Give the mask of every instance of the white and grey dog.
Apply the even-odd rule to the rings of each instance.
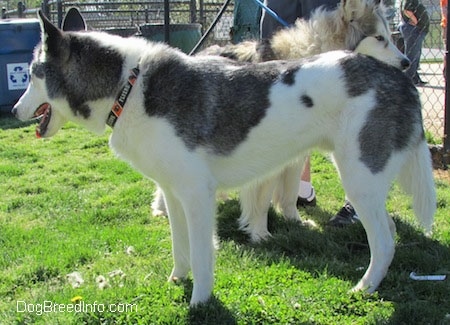
[[[375,36],[390,39],[390,32],[388,23],[385,17],[385,9],[380,0],[345,0],[340,2],[336,9],[330,10],[319,8],[313,12],[309,20],[299,19],[294,26],[276,32],[271,39],[262,42],[256,41],[249,41],[223,47],[213,46],[199,53],[199,55],[221,55],[242,62],[260,62],[278,59],[300,59],[333,50],[354,50],[366,36]],[[272,177],[242,188],[240,198],[242,212],[239,220],[240,228],[248,233],[252,241],[256,242],[266,238],[270,235],[267,226],[267,214],[271,202],[282,214],[286,219],[295,220],[301,220],[296,206],[299,182],[303,161],[299,161],[286,166],[283,170]],[[153,215],[166,214],[162,192],[157,190],[152,205]],[[402,63],[404,68],[408,68],[409,62],[406,58]]]
[[[270,62],[241,65],[224,58],[209,56],[190,57],[165,45],[132,38],[127,39],[96,32],[62,32],[39,13],[42,29],[42,44],[37,47],[31,66],[31,83],[12,111],[22,121],[41,116],[37,130],[38,136],[51,137],[69,120],[81,124],[93,132],[102,133],[107,125],[114,126],[109,143],[116,154],[159,185],[166,197],[172,235],[174,266],[169,279],[185,278],[192,269],[194,284],[191,305],[207,301],[213,291],[214,255],[215,197],[216,189],[239,187],[258,178],[272,175],[310,148],[319,147],[332,152],[347,194],[357,210],[368,237],[371,254],[370,266],[354,289],[373,291],[383,279],[393,258],[395,225],[385,211],[385,201],[391,182],[397,176],[407,192],[412,193],[417,217],[427,231],[431,230],[436,203],[430,156],[424,136],[419,96],[416,89],[400,70],[366,55],[341,51],[330,52],[303,60]],[[392,44],[381,36],[364,38],[356,49],[398,67],[405,58]]]

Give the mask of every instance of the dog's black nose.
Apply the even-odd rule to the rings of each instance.
[[[403,60],[402,58],[400,65],[401,63],[401,67],[405,70],[409,67],[411,62],[410,61],[409,59],[405,58]]]

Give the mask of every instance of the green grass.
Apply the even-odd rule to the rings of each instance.
[[[0,324],[313,324],[450,324],[450,280],[442,282],[416,282],[408,279],[411,271],[423,274],[450,274],[450,185],[444,181],[437,182],[439,208],[436,217],[435,231],[432,238],[425,237],[414,222],[410,200],[394,185],[389,197],[388,209],[396,221],[398,230],[396,255],[387,275],[376,294],[347,293],[362,275],[369,262],[369,252],[363,228],[359,224],[343,229],[334,229],[326,226],[326,222],[342,206],[344,194],[332,164],[325,156],[315,153],[312,158],[313,180],[318,196],[318,206],[301,211],[303,216],[313,220],[320,226],[316,229],[305,228],[285,221],[272,210],[268,224],[274,238],[259,245],[250,244],[245,235],[237,230],[239,208],[236,193],[232,193],[230,200],[218,202],[218,234],[220,239],[215,276],[214,298],[207,304],[197,308],[188,308],[193,283],[189,280],[174,285],[166,282],[172,266],[170,233],[167,219],[151,216],[150,204],[154,185],[115,157],[109,149],[107,135],[98,137],[72,124],[68,125],[50,140],[39,140],[34,137],[34,125],[24,125],[7,118],[1,118],[0,126]],[[84,281],[77,289],[68,282],[67,275],[76,271],[80,273]],[[107,279],[109,286],[102,290],[97,282],[100,275]],[[41,312],[40,305],[55,304],[50,312]],[[57,310],[55,306],[62,308],[79,308],[78,312]],[[70,302],[76,296],[82,297],[81,303]],[[117,270],[123,272],[116,276],[108,275]],[[28,303],[27,312],[21,312]]]

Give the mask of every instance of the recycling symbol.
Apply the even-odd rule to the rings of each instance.
[[[8,90],[18,90],[27,88],[29,82],[28,63],[12,63],[7,64],[7,68]]]
[[[17,66],[12,70],[17,74],[12,74],[10,75],[10,79],[13,83],[17,83],[18,82],[17,77],[19,77],[19,79],[21,75],[21,83],[26,83],[27,79],[28,81],[28,76],[27,72],[23,72],[23,67],[21,66]]]

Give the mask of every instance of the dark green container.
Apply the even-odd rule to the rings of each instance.
[[[234,14],[234,18],[232,30],[232,42],[237,43],[241,42],[245,40],[255,40],[259,39],[260,31],[261,8],[252,0],[235,0]]]
[[[191,23],[193,24],[170,24],[169,27],[170,35],[169,40],[169,44],[174,47],[181,49],[184,53],[189,53],[194,47],[201,38],[201,24]],[[149,40],[159,42],[164,42],[164,24],[144,24],[139,27],[143,37]]]

